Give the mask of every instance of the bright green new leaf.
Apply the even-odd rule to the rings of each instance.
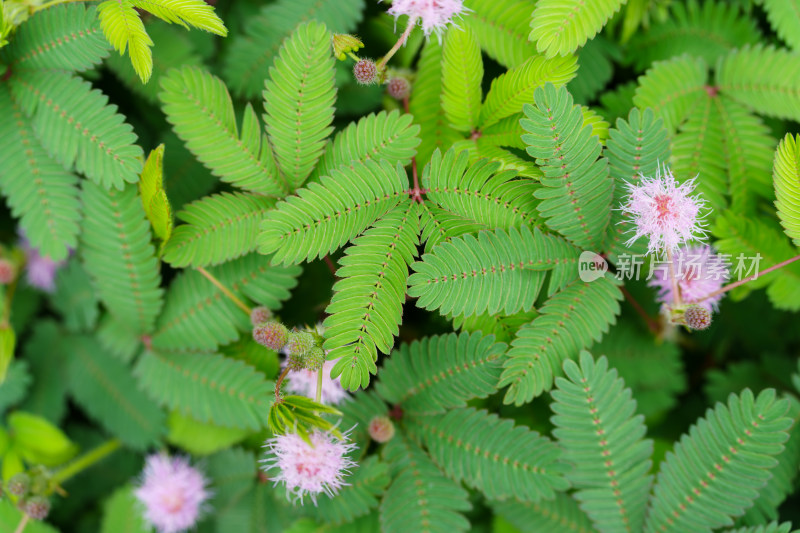
[[[152,73],[153,61],[151,47],[154,43],[147,33],[132,0],[106,0],[98,5],[98,14],[101,28],[106,38],[122,56],[127,48],[133,67],[143,83],[147,83]]]
[[[777,199],[775,203],[778,215],[786,233],[793,241],[796,246],[800,247],[800,136],[792,137],[791,133],[787,134],[776,149],[774,161],[774,178],[775,194]]]
[[[147,11],[169,23],[177,23],[187,29],[191,26],[222,36],[227,36],[228,31],[221,19],[215,14],[214,7],[203,0],[131,0],[133,6]]]
[[[620,8],[627,0],[538,0],[530,25],[532,29],[529,36],[530,41],[535,41],[538,52],[545,54],[549,58],[559,55],[563,56],[574,52],[602,29],[605,24]]]
[[[21,411],[15,411],[7,417],[7,427],[13,435],[14,445],[25,460],[32,464],[40,464],[51,467],[60,465],[72,458],[78,452],[78,448],[60,429],[41,417]]]
[[[139,189],[145,213],[152,226],[155,236],[165,243],[170,239],[173,224],[171,207],[164,188],[163,179],[163,166],[164,144],[160,144],[157,148],[151,151],[145,163],[139,184]]]
[[[166,438],[169,443],[197,456],[208,455],[235,445],[246,437],[250,431],[233,427],[200,422],[177,411],[171,411],[167,419],[167,423],[169,431]]]
[[[453,128],[459,131],[470,132],[475,130],[479,124],[482,96],[481,81],[483,77],[483,66],[479,44],[474,34],[469,28],[461,29],[452,26],[446,34],[442,60],[442,92],[441,96],[442,108],[449,123]]]

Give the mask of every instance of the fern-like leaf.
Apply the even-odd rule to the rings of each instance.
[[[696,58],[685,55],[670,60],[655,62],[651,68],[641,77],[633,100],[635,105],[641,109],[648,107],[652,108],[657,117],[662,118],[668,131],[674,132],[690,113],[701,97],[707,95],[705,88],[708,76],[706,63],[700,58]]]
[[[4,162],[0,167],[0,189],[7,200],[13,215],[20,218],[19,223],[29,241],[45,255],[57,261],[66,258],[69,248],[76,249],[81,212],[77,177],[67,171],[58,163],[52,159],[36,137],[27,118],[6,87],[0,87],[0,116],[5,117],[0,122],[0,158]]]
[[[390,480],[386,463],[380,461],[377,456],[373,455],[361,461],[357,468],[347,479],[348,486],[342,488],[333,496],[326,495],[321,497],[317,503],[317,512],[327,525],[337,525],[350,522],[359,517],[368,514],[370,510],[376,508],[379,503],[378,497],[383,493]]]
[[[461,29],[452,26],[446,35],[442,61],[442,108],[449,123],[455,130],[469,132],[473,131],[478,127],[482,98],[481,81],[483,77],[483,65],[478,42],[474,34],[469,28]]]
[[[578,67],[575,57],[571,56],[560,58],[547,59],[542,56],[533,56],[522,64],[497,77],[493,80],[485,102],[481,109],[480,123],[481,131],[502,119],[519,113],[525,103],[532,101],[534,90],[549,81],[557,87],[565,85],[575,77]]]
[[[519,405],[530,401],[552,387],[554,378],[560,375],[563,361],[577,356],[579,352],[601,337],[615,321],[615,317],[620,312],[619,301],[623,297],[612,278],[607,276],[588,283],[577,281],[552,297],[539,309],[540,315],[531,323],[520,328],[505,361],[500,386],[509,386],[503,402]]]
[[[563,56],[573,53],[589,39],[598,33],[613,14],[617,12],[627,0],[597,0],[590,2],[582,0],[539,0],[536,5],[530,25],[532,29],[529,36],[530,40],[536,42],[537,50],[549,58],[559,55]]]
[[[469,408],[458,408],[441,415],[410,418],[406,426],[410,434],[424,442],[433,460],[450,477],[482,492],[488,497],[494,499],[515,498],[520,501],[536,501],[553,498],[556,492],[565,490],[570,486],[564,476],[569,467],[561,461],[561,450],[547,438],[523,426],[515,426],[512,420],[499,419],[497,415]]]
[[[416,306],[428,309],[439,309],[440,313],[470,316],[474,314],[495,313],[512,314],[522,310],[530,310],[542,287],[548,270],[553,270],[552,291],[578,276],[576,265],[578,250],[558,237],[544,234],[538,229],[531,230],[525,225],[518,230],[513,228],[508,231],[498,230],[494,232],[482,231],[476,236],[464,235],[438,245],[412,265],[414,272],[408,281],[410,296],[419,298]]]
[[[393,337],[399,333],[409,265],[416,255],[419,229],[419,217],[415,204],[407,199],[379,220],[347,249],[346,255],[338,261],[342,267],[336,272],[339,279],[333,287],[334,294],[326,310],[329,315],[324,322],[326,340],[323,348],[329,351],[327,360],[339,360],[331,372],[332,377],[342,374],[340,380],[343,387],[353,390],[367,387],[370,374],[376,374],[377,351],[388,354],[393,345]]]
[[[469,530],[470,524],[461,512],[471,508],[467,492],[457,483],[445,477],[427,455],[414,443],[401,433],[385,445],[382,451],[383,457],[396,471],[394,478],[383,496],[380,507],[381,532],[390,533],[405,533],[409,531],[424,533],[461,533]]]
[[[438,150],[434,152],[430,163],[425,167],[422,178],[423,187],[428,190],[425,198],[454,214],[484,225],[489,228],[511,229],[533,224],[536,216],[535,206],[532,197],[536,184],[531,180],[516,180],[514,171],[498,172],[500,163],[481,160],[470,166],[468,153],[464,151],[458,154],[452,149],[442,156]]]
[[[455,237],[488,229],[486,225],[455,214],[441,208],[426,200],[420,210],[420,219],[421,241],[425,243],[425,252],[430,253],[435,246],[443,242],[448,242]]]
[[[148,351],[137,363],[134,372],[142,388],[159,403],[183,413],[201,422],[211,422],[217,425],[245,429],[257,430],[266,427],[268,415],[274,396],[274,385],[251,367],[242,362],[229,359],[217,354],[168,354]]]
[[[490,502],[493,510],[521,531],[535,531],[539,533],[563,533],[567,532],[580,533],[591,533],[595,531],[587,515],[579,508],[577,503],[570,495],[558,492],[553,500],[543,500],[534,503],[528,502],[520,502],[513,499]]]
[[[796,121],[800,120],[800,64],[796,54],[769,46],[747,46],[733,51],[718,61],[715,69],[716,77],[715,85],[725,94],[758,113]]]
[[[722,533],[796,533],[799,531],[792,528],[792,523],[787,522],[780,524],[777,522],[772,522],[766,525],[753,526],[722,530]]]
[[[466,0],[465,6],[473,12],[465,16],[463,22],[474,31],[487,55],[507,68],[513,68],[519,66],[536,53],[535,45],[528,40],[528,36],[530,29],[528,24],[532,11],[532,4],[527,0]]]
[[[67,365],[67,377],[70,393],[79,406],[83,409],[104,428],[131,448],[142,451],[158,443],[166,430],[166,418],[162,410],[146,395],[141,391],[127,366],[117,359],[108,356],[102,346],[92,337],[75,336],[65,339],[66,349],[70,355]]]
[[[573,464],[574,470],[567,476],[577,490],[575,497],[600,532],[635,532],[641,530],[652,477],[647,475],[650,469],[653,444],[650,439],[642,439],[646,432],[642,415],[635,415],[636,405],[629,388],[625,388],[623,380],[618,378],[616,370],[608,368],[608,360],[602,356],[596,361],[585,351],[580,354],[580,365],[571,360],[564,361],[563,369],[568,379],[556,378],[551,407],[555,414],[551,420],[556,427],[553,433],[564,451],[563,461]]]
[[[136,137],[131,126],[124,122],[123,116],[116,113],[116,105],[107,105],[108,98],[81,79],[62,72],[30,71],[18,73],[10,79],[12,93],[26,114],[32,117],[33,127],[44,147],[61,163],[67,168],[75,168],[97,183],[109,188],[122,189],[126,183],[136,183],[143,168],[143,151],[136,143]]]
[[[334,59],[331,54],[331,35],[323,24],[313,22],[299,26],[284,44],[270,71],[270,79],[266,81],[264,93],[264,123],[280,169],[287,179],[292,190],[302,185],[324,151],[325,141],[333,130],[332,125],[336,89],[334,85]]]
[[[377,385],[377,391],[384,400],[393,405],[401,405],[404,412],[418,414],[432,414],[444,412],[448,409],[466,406],[466,401],[475,398],[484,398],[496,391],[502,367],[506,344],[495,342],[494,336],[484,336],[479,333],[469,334],[464,332],[459,335],[453,334],[424,338],[411,344],[404,344],[385,363],[381,372],[381,379]]]
[[[800,1],[796,0],[761,0],[761,4],[766,12],[770,24],[783,41],[784,41],[793,49],[797,50],[800,46]]]
[[[187,29],[191,26],[225,37],[227,34],[227,30],[223,22],[215,13],[213,7],[203,0],[131,0],[132,4],[136,7],[147,11],[169,23],[176,23]]]
[[[98,5],[98,14],[101,28],[108,41],[122,56],[127,49],[134,69],[143,83],[147,83],[152,73],[153,61],[151,48],[154,43],[147,33],[132,0],[106,0]]]
[[[793,137],[788,133],[776,149],[774,160],[774,180],[777,214],[786,233],[793,241],[796,246],[800,247],[800,136]]]
[[[108,55],[109,45],[101,31],[95,7],[86,7],[80,4],[67,4],[53,7],[42,11],[21,24],[9,46],[3,49],[2,57],[14,70],[31,69],[40,69],[84,71],[99,63]]]
[[[399,203],[408,187],[408,178],[400,164],[394,168],[384,160],[379,163],[369,160],[365,164],[355,163],[345,172],[333,170],[330,177],[323,176],[318,183],[312,183],[278,204],[274,210],[268,213],[262,224],[258,242],[260,253],[266,254],[275,252],[272,262],[288,264],[311,260],[330,253],[359,234]]]
[[[608,174],[607,160],[598,158],[602,149],[599,140],[592,135],[592,127],[584,124],[581,107],[573,105],[573,99],[565,87],[557,88],[549,83],[542,88],[537,88],[534,94],[535,106],[526,103],[523,110],[527,118],[520,123],[527,132],[522,139],[528,146],[527,151],[542,169],[544,176],[541,181],[545,187],[536,191],[535,196],[543,201],[537,207],[549,226],[559,232],[577,245],[590,249],[598,249],[610,218],[613,183]]]
[[[108,191],[91,182],[84,182],[82,198],[85,212],[81,235],[81,253],[85,270],[91,275],[102,302],[113,316],[140,334],[151,332],[162,305],[163,290],[160,286],[161,278],[148,222],[135,186],[130,185],[121,191],[112,190]]]
[[[223,82],[203,69],[195,67],[185,67],[180,70],[174,70],[161,79],[162,91],[159,95],[168,121],[172,123],[177,134],[186,144],[189,149],[203,164],[224,181],[244,189],[267,195],[281,195],[285,190],[285,184],[279,182],[278,173],[267,138],[262,133],[257,115],[250,105],[246,106],[240,135],[237,126],[232,101]]]
[[[163,312],[159,318],[157,330],[152,339],[153,347],[163,351],[212,351],[239,338],[240,332],[252,330],[249,317],[197,271],[184,271],[170,286]],[[289,290],[296,285],[296,278],[301,270],[297,267],[271,267],[268,260],[256,254],[250,254],[243,257],[209,269],[210,273],[238,298],[247,298],[274,311],[280,308],[281,302],[289,297]]]
[[[377,114],[371,114],[350,125],[335,136],[332,142],[327,144],[324,154],[313,171],[310,179],[317,179],[321,176],[330,174],[331,170],[343,167],[351,167],[354,160],[363,163],[370,159],[377,161],[381,159],[398,162],[405,167],[410,163],[420,142],[419,133],[421,127],[413,123],[413,116],[395,111],[387,113],[383,111]]]
[[[777,399],[774,389],[763,390],[756,398],[748,388],[739,395],[730,395],[727,406],[719,403],[683,435],[661,465],[644,529],[646,533],[661,531],[668,533],[711,529],[734,524],[731,517],[740,516],[756,499],[759,490],[770,477],[769,471],[777,462],[774,457],[782,451],[792,420],[785,416],[789,402]]]
[[[276,202],[272,199],[254,194],[232,193],[222,193],[217,195],[210,196],[188,205],[178,214],[178,218],[187,223],[176,228],[172,237],[165,245],[163,255],[165,261],[177,267],[216,265],[255,251],[259,225],[265,214]]]

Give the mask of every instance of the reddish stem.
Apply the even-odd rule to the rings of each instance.
[[[280,389],[282,382],[286,377],[290,369],[288,363],[287,365],[279,376],[276,382],[275,387],[275,403],[280,403],[282,400],[280,396]]]
[[[800,255],[798,255],[766,269],[762,272],[758,272],[744,279],[727,285],[718,290],[708,294],[689,303],[697,303],[724,293],[734,289],[756,278],[767,274],[794,262],[800,260]]]
[[[656,333],[660,330],[659,324],[656,320],[649,316],[645,310],[627,289],[626,289],[624,285],[620,287],[623,294],[626,299],[643,319],[652,333]]]
[[[336,276],[336,268],[329,255],[324,256],[324,260],[329,269],[331,273],[335,278]]]

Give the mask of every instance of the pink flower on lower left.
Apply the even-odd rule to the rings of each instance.
[[[188,530],[195,525],[203,509],[203,505],[211,495],[207,487],[207,480],[201,472],[190,465],[186,459],[179,457],[170,457],[164,454],[149,455],[146,461],[142,482],[135,492],[135,496],[144,505],[144,517],[161,533],[176,533]]]

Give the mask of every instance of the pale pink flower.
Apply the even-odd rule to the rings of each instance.
[[[207,486],[207,481],[201,472],[189,465],[186,459],[179,457],[171,458],[163,453],[147,456],[142,483],[135,491],[135,496],[144,506],[144,518],[161,533],[176,533],[187,530],[195,525],[201,513],[203,505],[210,496]]]
[[[342,478],[357,464],[346,455],[357,446],[347,440],[347,433],[342,440],[330,433],[314,429],[310,436],[311,445],[295,433],[280,435],[266,441],[267,458],[260,462],[266,464],[263,468],[276,483],[284,482],[288,495],[292,495],[302,503],[305,496],[309,495],[316,506],[316,496],[323,492],[332,497],[343,486],[349,485]],[[275,469],[279,470],[277,474],[273,473]]]
[[[47,292],[52,292],[55,288],[55,278],[59,269],[67,263],[63,260],[59,261],[54,261],[50,257],[42,255],[38,249],[32,246],[24,234],[20,233],[20,245],[25,252],[26,260],[25,264],[26,276],[27,281],[31,286]]]
[[[318,372],[305,369],[297,371],[290,371],[288,375],[285,390],[290,393],[304,396],[312,399],[316,399],[316,393],[318,377]],[[348,393],[342,388],[339,377],[331,379],[331,370],[335,365],[336,361],[326,361],[323,366],[323,375],[321,397],[321,402],[325,404],[336,405],[349,397]],[[284,361],[283,366],[287,363]]]
[[[402,15],[406,15],[413,19],[417,18],[426,36],[434,32],[440,34],[447,24],[452,22],[453,18],[459,15],[464,11],[468,11],[463,5],[463,0],[394,0],[391,7],[386,11],[396,18]]]
[[[693,302],[720,289],[729,278],[728,270],[730,266],[729,262],[722,256],[715,254],[712,248],[707,245],[684,247],[673,255],[673,268],[683,303]],[[650,286],[658,289],[657,299],[667,305],[675,303],[675,296],[672,283],[669,276],[668,264],[664,263],[654,270],[654,276],[647,282]],[[716,310],[723,294],[696,303],[709,311]]]
[[[635,234],[627,243],[628,247],[641,237],[649,238],[648,253],[655,253],[666,251],[674,252],[684,242],[704,237],[706,233],[699,212],[705,208],[705,202],[698,196],[689,196],[696,186],[693,178],[679,185],[670,170],[664,167],[663,171],[659,168],[654,178],[641,177],[639,183],[628,183],[629,195],[628,203],[621,206],[622,211],[631,216],[635,229]]]

